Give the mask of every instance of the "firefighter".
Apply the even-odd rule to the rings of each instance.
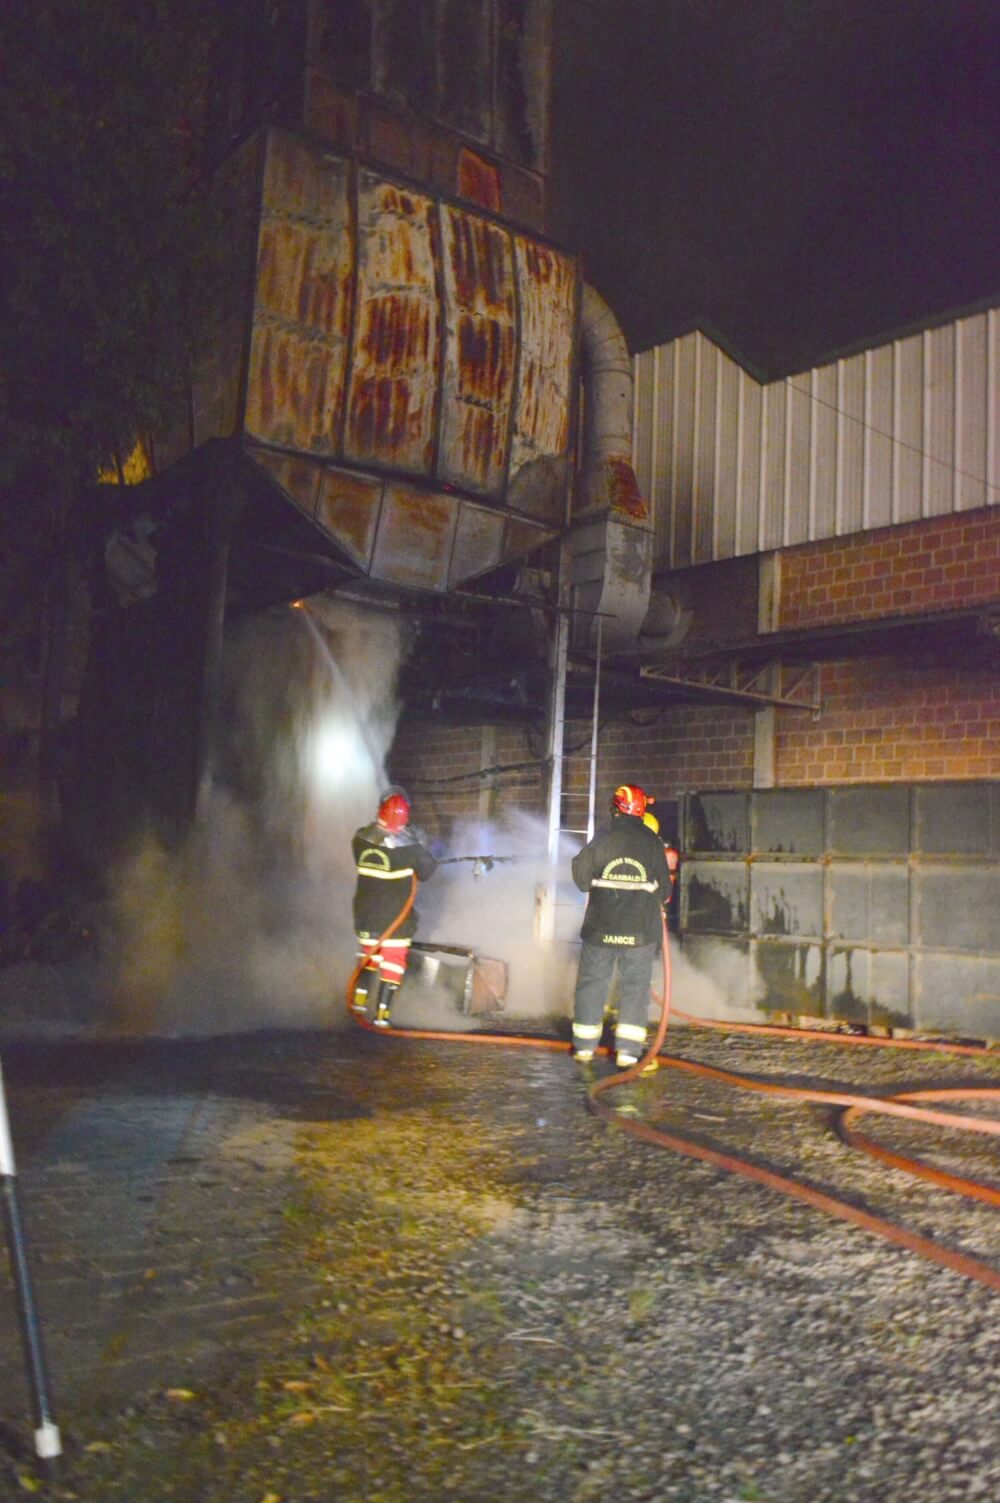
[[[671,881],[671,899],[676,886],[679,868],[679,853],[672,843],[661,836]],[[656,834],[660,835],[660,824],[657,816],[647,809],[643,816],[643,823]],[[656,801],[647,798],[647,802],[651,803]],[[664,907],[668,906],[665,902]]]
[[[402,912],[411,893],[413,879],[426,882],[433,874],[438,863],[409,826],[410,802],[403,789],[390,789],[381,797],[375,821],[357,830],[351,844],[358,876],[353,903],[354,925],[359,944],[359,958],[364,960],[351,1006],[358,1012],[365,1012],[371,1004],[373,1024],[380,1027],[390,1026],[392,1001],[405,973],[412,939],[416,931],[417,915],[413,908],[386,939],[379,941]]]
[[[623,1069],[637,1063],[645,1044],[652,966],[662,939],[661,905],[670,900],[671,877],[661,839],[643,821],[648,798],[637,785],[623,784],[616,789],[611,801],[611,820],[572,860],[572,875],[577,888],[589,894],[581,935],[582,945],[575,992],[573,1032],[574,1056],[579,1062],[590,1062],[601,1036],[608,988],[617,964],[620,987],[619,1011],[615,1028],[616,1064]]]

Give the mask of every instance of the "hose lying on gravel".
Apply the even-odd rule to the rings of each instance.
[[[1000,1270],[975,1257],[945,1246],[888,1219],[865,1210],[840,1197],[731,1153],[621,1115],[601,1099],[605,1094],[658,1067],[670,1068],[750,1091],[838,1108],[837,1131],[844,1142],[890,1165],[965,1196],[1000,1206],[1000,1189],[937,1169],[921,1160],[884,1149],[854,1129],[851,1124],[864,1114],[877,1113],[990,1136],[1000,1136],[1000,1120],[983,1116],[961,1115],[916,1104],[923,1101],[975,1100],[1000,1103],[1000,1087],[941,1088],[877,1096],[783,1085],[662,1053],[670,1014],[671,984],[669,941],[664,917],[662,942],[663,988],[661,1014],[657,1030],[643,1057],[634,1065],[591,1084],[587,1100],[588,1110],[636,1138],[708,1163],[727,1172],[739,1174],[855,1225],[1000,1293]],[[981,1046],[940,1041],[877,1038],[866,1035],[830,1033],[770,1025],[707,1020],[678,1011],[674,1018],[697,1027],[814,1042],[916,1050],[963,1055],[983,1055]],[[571,1046],[560,1040],[513,1034],[394,1028],[388,1036],[567,1051]],[[414,875],[405,905],[377,942],[388,940],[411,911],[418,884]],[[360,958],[349,979],[345,996],[349,1009],[365,958]],[[374,1032],[385,1034],[351,1009],[353,1020]]]

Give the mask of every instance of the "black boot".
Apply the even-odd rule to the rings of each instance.
[[[365,1015],[378,983],[377,972],[366,967],[361,972],[357,980],[351,1004],[351,1010],[360,1015]]]
[[[393,989],[381,977],[376,984],[372,997],[372,1011],[371,1015],[374,1026],[381,1028],[389,1028],[391,1020],[391,1004],[393,997]]]

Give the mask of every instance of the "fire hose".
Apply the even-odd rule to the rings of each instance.
[[[976,1086],[901,1092],[881,1096],[783,1085],[662,1053],[670,1016],[671,982],[669,943],[665,916],[661,909],[663,989],[660,1020],[653,1038],[639,1062],[589,1085],[587,1110],[638,1139],[710,1164],[724,1172],[738,1174],[854,1225],[1000,1293],[1000,1270],[973,1256],[943,1245],[900,1224],[866,1210],[841,1197],[722,1149],[619,1114],[600,1098],[654,1068],[671,1068],[740,1089],[837,1108],[837,1131],[843,1142],[885,1163],[969,1198],[1000,1206],[1000,1189],[938,1169],[919,1159],[884,1149],[851,1126],[862,1115],[876,1113],[1000,1138],[1000,1120],[983,1116],[961,1115],[918,1103],[966,1100],[1000,1103],[1000,1087]],[[983,1046],[927,1040],[879,1038],[860,1034],[837,1034],[790,1027],[705,1019],[675,1010],[673,1017],[696,1027],[813,1042],[915,1050],[960,1055],[983,1055]],[[398,1028],[391,1031],[403,1038],[516,1046],[565,1051],[572,1047],[563,1041],[515,1034]],[[418,887],[414,874],[406,903],[378,940],[378,946],[393,935],[412,909]],[[350,976],[346,997],[349,1008],[366,957],[361,957]],[[368,1019],[350,1014],[362,1026],[378,1032]]]

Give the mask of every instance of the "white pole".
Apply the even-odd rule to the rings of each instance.
[[[60,1433],[52,1415],[47,1374],[40,1328],[34,1305],[23,1232],[16,1192],[16,1169],[1,1067],[0,1065],[0,1182],[8,1244],[16,1289],[19,1320],[26,1363],[28,1368],[35,1422],[34,1439],[36,1454],[41,1460],[52,1460],[62,1453]]]

